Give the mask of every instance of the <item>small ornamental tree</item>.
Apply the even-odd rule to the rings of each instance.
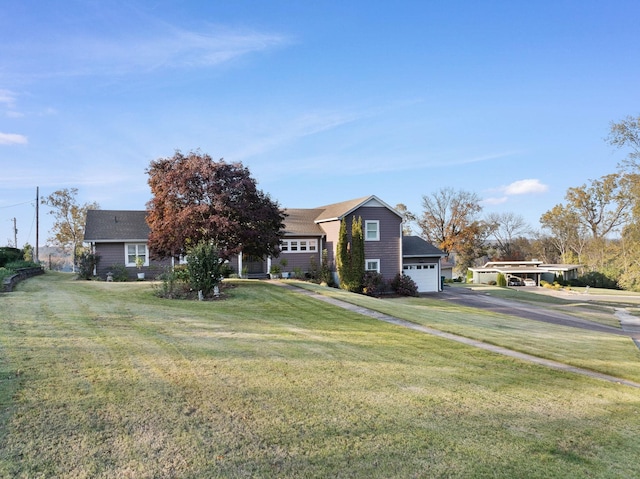
[[[87,211],[90,209],[99,209],[99,205],[95,202],[82,204],[78,204],[76,198],[78,192],[78,188],[64,188],[64,189],[56,191],[47,197],[41,200],[42,204],[49,206],[51,209],[50,213],[55,219],[54,225],[50,231],[52,235],[48,240],[54,245],[58,246],[66,253],[71,253],[73,259],[72,266],[74,273],[77,265],[77,257],[82,251],[82,244],[84,236],[84,229],[86,222]]]
[[[215,246],[209,242],[202,241],[188,250],[187,261],[187,269],[190,284],[194,291],[198,291],[198,298],[201,300],[205,297],[209,296],[216,286],[221,282],[224,275],[223,259],[221,259]]]

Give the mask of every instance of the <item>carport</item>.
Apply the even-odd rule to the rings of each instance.
[[[507,281],[511,278],[515,277],[521,280],[530,279],[534,280],[536,285],[540,286],[541,275],[548,270],[539,267],[541,262],[530,261],[530,262],[513,263],[509,262],[492,262],[486,263],[484,267],[476,268],[468,268],[473,274],[473,283],[486,284],[493,282],[497,282],[498,274],[503,274]]]

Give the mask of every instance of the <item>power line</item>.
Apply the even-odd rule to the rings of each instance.
[[[23,205],[28,204],[33,202],[33,200],[29,200],[31,201],[26,201],[21,203],[5,206],[0,206],[0,209],[4,209],[14,207]]]

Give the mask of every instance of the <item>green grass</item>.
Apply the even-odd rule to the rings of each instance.
[[[298,286],[422,325],[533,355],[633,381],[640,382],[640,352],[629,337],[591,332],[574,328],[555,325],[458,305],[440,300],[436,297],[380,299],[352,294],[342,290],[298,282]],[[553,302],[555,299],[530,293],[530,301]],[[609,310],[610,325],[617,321]],[[485,290],[495,293],[499,288]],[[595,319],[582,314],[587,319]]]
[[[15,293],[0,296],[0,477],[112,478],[359,477],[597,478],[640,476],[640,390],[539,367],[370,319],[262,282],[237,282],[225,300],[204,303],[161,300],[153,296],[148,283],[109,283],[73,281],[61,274],[49,274],[22,282]],[[394,309],[436,316],[485,317],[476,312],[392,302]]]

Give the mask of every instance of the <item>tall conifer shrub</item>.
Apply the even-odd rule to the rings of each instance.
[[[337,249],[337,253],[336,264],[341,288],[354,292],[361,292],[362,288],[365,265],[364,252],[364,240],[361,216],[357,220],[354,215],[351,225],[351,239],[347,233],[347,229],[346,218],[341,220]]]

